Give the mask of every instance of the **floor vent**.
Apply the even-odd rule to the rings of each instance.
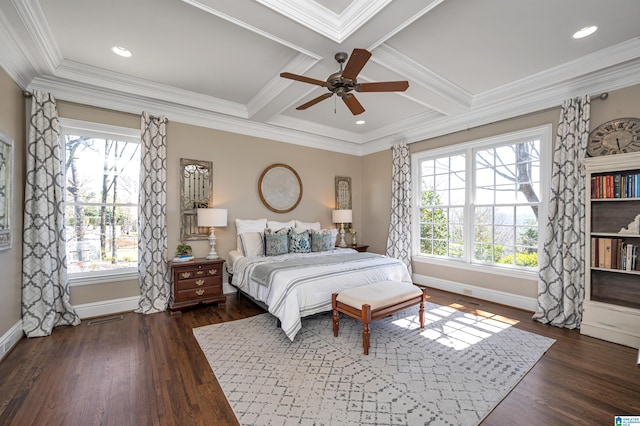
[[[117,316],[103,317],[94,319],[87,321],[87,326],[96,325],[112,322],[117,321],[123,320],[124,316],[122,315],[115,315]]]

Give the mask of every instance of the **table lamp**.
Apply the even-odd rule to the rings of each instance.
[[[348,209],[338,209],[332,211],[332,219],[333,223],[340,223],[340,233],[341,239],[338,245],[340,247],[347,247],[344,236],[345,234],[344,223],[352,223],[352,210]]]
[[[210,229],[209,237],[210,251],[205,259],[218,259],[219,257],[215,250],[216,238],[214,231],[214,227],[227,227],[227,209],[203,208],[197,210],[197,227],[209,227]]]

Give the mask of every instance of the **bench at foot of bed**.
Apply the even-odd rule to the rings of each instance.
[[[339,313],[341,312],[363,322],[363,344],[364,354],[368,355],[370,340],[369,324],[375,320],[392,314],[418,304],[420,305],[419,315],[421,328],[424,328],[424,303],[426,299],[426,290],[409,283],[392,281],[384,281],[348,289],[332,295],[333,321],[334,336],[338,336],[339,326]]]

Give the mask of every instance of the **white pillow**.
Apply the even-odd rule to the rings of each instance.
[[[293,228],[295,225],[295,220],[291,220],[286,222],[281,222],[268,220],[267,222],[267,226],[266,227],[271,229],[274,233],[285,228]]]
[[[247,220],[239,219],[235,219],[236,230],[237,236],[246,232],[263,232],[266,227],[267,221],[266,217],[265,219]]]
[[[246,232],[239,235],[238,237],[240,241],[240,248],[243,255],[247,257],[254,256],[264,256],[264,234],[261,232]]]
[[[237,250],[242,251],[240,238],[239,235],[248,232],[263,232],[266,226],[267,220],[266,218],[262,219],[249,220],[239,219],[235,219],[237,238]]]
[[[296,220],[295,223],[295,227],[298,228],[302,229],[319,231],[321,230],[321,226],[320,222],[303,222]]]

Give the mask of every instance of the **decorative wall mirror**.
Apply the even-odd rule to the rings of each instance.
[[[180,209],[181,219],[181,241],[198,240],[204,240],[208,239],[209,233],[209,229],[205,227],[197,227],[197,208],[210,208],[211,202],[213,185],[212,178],[212,162],[208,161],[193,160],[181,158],[180,162],[181,180],[181,205]]]
[[[291,167],[285,164],[278,163],[267,167],[262,173],[259,179],[258,188],[260,197],[264,205],[272,211],[279,213],[286,213],[295,209],[301,200],[303,192],[303,188],[301,180],[296,171]]]
[[[351,210],[352,208],[351,181],[351,177],[343,177],[335,176],[335,209],[340,209]]]
[[[0,131],[0,250],[11,249],[11,230],[10,226],[12,186],[13,152],[13,142],[8,136]]]

